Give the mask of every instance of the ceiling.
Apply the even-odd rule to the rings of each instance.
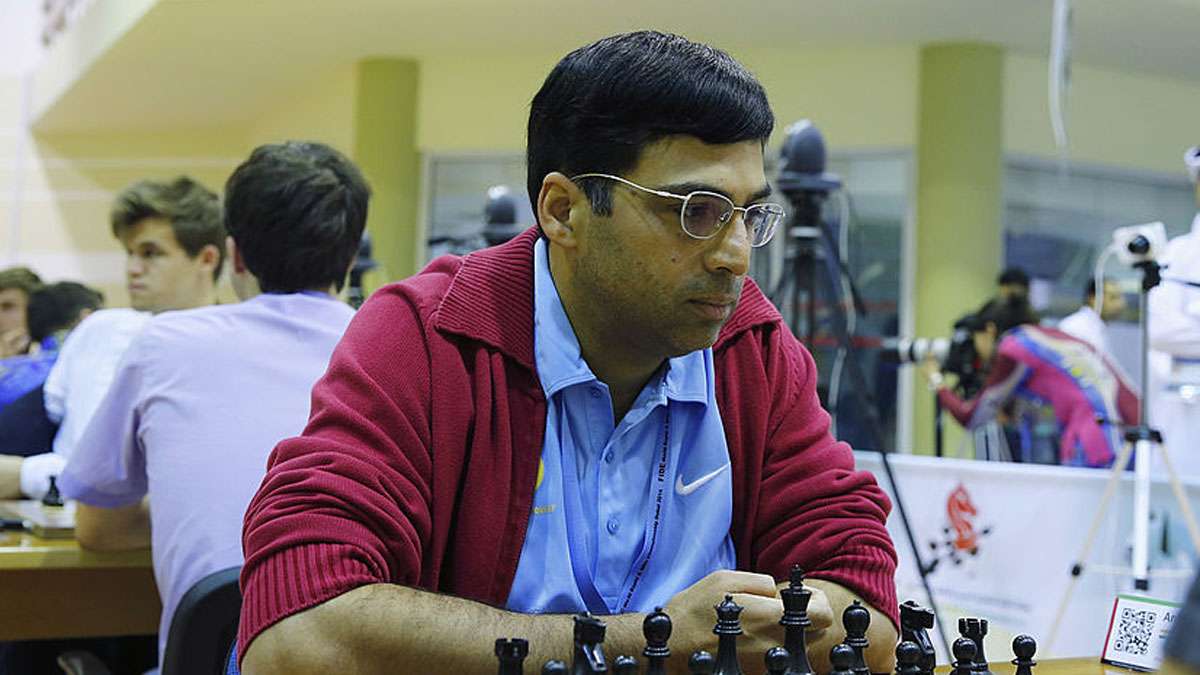
[[[100,58],[35,122],[41,131],[76,131],[212,125],[249,119],[280,93],[301,86],[312,74],[368,56],[424,57],[455,52],[563,52],[600,36],[635,28],[655,27],[681,33],[735,51],[742,46],[892,45],[960,40],[996,42],[1017,53],[1046,54],[1050,31],[1051,0],[656,0],[599,2],[587,0],[159,0],[130,31]],[[1074,62],[1200,82],[1200,0],[1074,0]]]

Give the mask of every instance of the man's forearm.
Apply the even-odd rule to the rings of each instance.
[[[252,643],[244,656],[242,672],[252,675],[351,672],[359,673],[442,672],[463,675],[496,673],[495,639],[517,637],[530,641],[528,663],[540,668],[544,661],[555,658],[570,662],[573,642],[573,619],[567,615],[530,615],[514,613],[468,600],[390,584],[374,584],[356,589],[283,620],[262,632]],[[642,615],[628,614],[602,617],[607,626],[604,650],[610,660],[621,654],[639,655],[643,646],[641,632]]]
[[[24,458],[17,456],[0,455],[0,499],[17,499],[21,498],[20,479],[20,470]]]
[[[76,537],[82,547],[93,550],[106,551],[130,550],[148,548],[151,544],[149,505],[145,498],[137,503],[125,507],[113,508],[94,507],[81,503],[76,503]]]
[[[829,661],[830,648],[844,641],[845,634],[841,621],[842,611],[860,597],[839,584],[819,579],[806,579],[805,583],[825,592],[833,610],[835,620],[833,628],[811,635],[808,644],[808,650],[815,672],[829,672],[831,668]],[[898,637],[896,628],[889,619],[875,608],[863,602],[872,615],[867,635],[869,645],[866,656],[867,664],[873,673],[894,671],[894,652]]]

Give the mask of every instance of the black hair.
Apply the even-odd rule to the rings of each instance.
[[[1015,327],[1027,324],[1034,324],[1038,322],[1037,314],[1027,300],[1022,297],[1012,297],[1005,301],[994,301],[985,306],[970,322],[968,328],[973,332],[979,332],[985,330],[988,324],[995,324],[997,331],[997,335],[1001,335]]]
[[[80,319],[81,312],[88,309],[95,310],[101,308],[104,302],[103,294],[82,284],[71,282],[61,282],[45,286],[32,293],[27,310],[27,323],[29,335],[32,342],[40,342],[56,332],[72,328]]]
[[[321,143],[290,141],[260,146],[231,175],[225,186],[225,225],[235,242],[248,269],[265,293],[289,293],[307,290],[321,290],[333,286],[340,290],[359,247],[366,221],[370,187],[356,166],[339,152]]]
[[[556,170],[570,176],[586,172],[621,174],[636,165],[645,146],[673,134],[693,136],[708,144],[726,144],[756,139],[764,144],[775,124],[763,87],[747,69],[723,51],[670,34],[654,31],[639,31],[606,38],[571,52],[555,66],[532,101],[527,134],[527,187],[535,215],[543,177]],[[582,187],[598,215],[610,213],[611,186],[608,181],[588,181]]]
[[[117,195],[110,213],[110,223],[113,235],[119,239],[146,218],[163,218],[169,221],[174,237],[189,257],[195,258],[203,248],[210,245],[215,246],[218,252],[218,261],[213,271],[213,280],[219,279],[225,256],[225,229],[222,223],[220,202],[216,194],[191,178],[182,175],[170,182],[143,180],[128,186]]]
[[[1018,267],[1008,267],[1002,271],[997,280],[997,285],[1018,285],[1028,289],[1030,285],[1030,277],[1024,270]]]
[[[1086,302],[1090,298],[1094,298],[1097,292],[1097,287],[1094,277],[1087,282],[1084,290],[1083,299]]]

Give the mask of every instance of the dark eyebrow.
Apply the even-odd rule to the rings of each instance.
[[[711,192],[725,196],[736,204],[736,201],[728,193],[721,189],[708,184],[696,182],[686,182],[662,186],[654,189],[682,195],[697,191]],[[753,204],[765,199],[773,194],[773,188],[769,185],[765,185],[753,194],[747,202],[747,204]]]

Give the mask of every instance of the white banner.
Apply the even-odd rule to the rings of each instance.
[[[1011,660],[1011,640],[1017,634],[1029,634],[1039,642],[1038,658],[1100,655],[1116,594],[1133,590],[1131,572],[1133,475],[1127,471],[1110,504],[1052,648],[1047,645],[1057,609],[1071,579],[1070,570],[1080,557],[1088,529],[1099,507],[1110,471],[900,455],[889,455],[922,560],[933,569],[928,577],[949,642],[957,638],[957,619],[966,615],[988,619],[990,626],[984,649],[989,661]],[[1152,487],[1150,535],[1151,590],[1137,593],[1175,602],[1183,599],[1195,568],[1196,555],[1169,484],[1156,481]],[[901,602],[910,599],[929,607],[899,515],[894,506],[888,525],[901,560],[896,582]],[[875,474],[880,485],[895,499],[877,453],[856,452],[859,467]],[[1200,484],[1184,484],[1193,513],[1200,512]],[[939,664],[948,661],[939,643]],[[1102,567],[1125,569],[1105,572]]]

